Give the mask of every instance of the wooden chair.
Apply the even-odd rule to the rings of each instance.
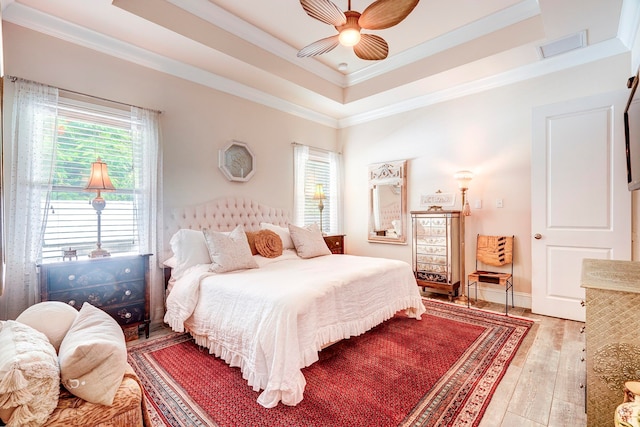
[[[475,285],[475,300],[477,303],[478,289],[478,282],[500,285],[505,288],[505,314],[508,315],[508,303],[509,291],[511,291],[512,307],[514,307],[513,278],[513,250],[514,236],[490,236],[477,234],[476,257],[476,270],[468,275],[467,290],[467,296],[470,296],[470,289],[471,285]],[[487,266],[496,267],[505,267],[498,271],[491,271],[483,267]],[[467,304],[470,308],[470,299],[467,297]],[[508,271],[506,266],[510,266],[510,271]]]

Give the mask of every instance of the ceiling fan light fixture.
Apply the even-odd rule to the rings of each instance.
[[[340,32],[339,37],[339,42],[344,46],[350,47],[358,44],[361,38],[361,35],[359,30],[355,28],[345,28]]]

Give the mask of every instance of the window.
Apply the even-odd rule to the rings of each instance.
[[[5,276],[7,285],[0,299],[0,318],[14,318],[23,310],[36,302],[39,291],[37,280],[37,265],[48,260],[62,260],[63,250],[71,247],[77,251],[79,257],[85,257],[95,247],[97,240],[97,215],[90,203],[95,194],[84,191],[92,163],[100,156],[107,164],[117,192],[105,194],[107,207],[103,212],[103,247],[111,253],[138,251],[147,254],[156,253],[161,244],[157,231],[162,229],[162,218],[158,216],[158,208],[161,204],[161,146],[159,142],[158,112],[132,106],[123,107],[117,103],[62,91],[47,85],[11,77],[13,103],[10,139],[4,146],[9,162],[10,173],[5,174],[6,205],[3,230],[8,243],[5,248]],[[160,283],[160,269],[150,269],[150,284]]]
[[[316,149],[301,145],[295,145],[294,152],[295,184],[295,196],[294,203],[295,207],[294,222],[298,225],[305,226],[315,223],[322,226],[322,232],[329,234],[338,234],[342,231],[341,210],[341,189],[340,154]],[[321,200],[313,198],[320,184],[325,197]],[[323,206],[322,212],[319,207],[321,201]]]
[[[91,164],[99,158],[108,165],[108,173],[117,192],[101,193],[107,204],[101,215],[101,235],[102,247],[112,253],[139,252],[140,246],[135,197],[135,172],[140,166],[136,164],[132,131],[136,124],[129,110],[124,110],[92,104],[65,97],[61,95],[57,105],[56,142],[52,186],[48,199],[43,201],[43,210],[48,204],[42,248],[42,260],[60,260],[64,249],[76,249],[79,256],[84,256],[96,248],[97,236],[97,215],[91,204],[97,193],[83,190],[88,180]]]

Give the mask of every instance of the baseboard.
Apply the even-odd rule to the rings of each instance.
[[[504,304],[505,302],[505,292],[504,288],[486,287],[479,285],[478,288],[478,294],[477,299],[495,303]],[[513,295],[514,297],[514,305],[517,307],[531,309],[531,294],[514,291]],[[465,286],[464,292],[471,300],[475,299],[475,290],[474,286],[471,286],[468,295],[466,286]],[[509,295],[509,304],[511,301],[511,295]]]

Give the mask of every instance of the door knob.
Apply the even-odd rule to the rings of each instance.
[[[539,233],[535,233],[537,234],[534,234],[534,238],[537,240],[541,239],[542,237],[543,236]]]

